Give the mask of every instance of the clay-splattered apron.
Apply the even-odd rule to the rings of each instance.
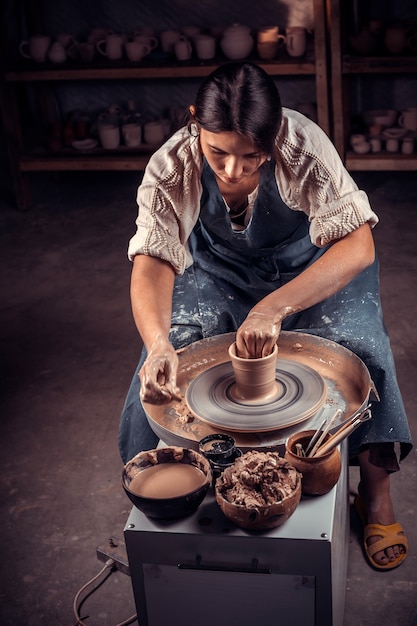
[[[236,331],[250,310],[260,299],[292,279],[326,251],[311,244],[308,218],[303,212],[291,210],[282,200],[276,182],[273,162],[266,162],[260,169],[259,190],[250,222],[244,231],[234,231],[213,173],[206,163],[202,177],[203,189],[200,218],[195,227],[189,241],[194,263],[183,275],[176,278],[173,299],[173,312],[170,339],[176,349],[206,337]],[[379,293],[378,260],[359,275],[341,291],[319,304],[284,320],[283,329],[312,333],[334,341],[351,350],[365,362],[381,397],[381,402],[374,405],[373,419],[363,424],[349,439],[351,455],[357,454],[361,446],[374,442],[401,442],[403,457],[411,448],[411,439],[403,404],[396,380],[395,368],[388,337],[383,322]],[[139,400],[139,382],[137,374],[145,358],[143,353],[126,400],[121,419],[119,437],[120,450],[124,462],[141,450],[154,447],[158,441],[148,424]]]

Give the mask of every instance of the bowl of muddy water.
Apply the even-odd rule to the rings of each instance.
[[[254,530],[264,530],[281,526],[294,512],[297,507],[301,497],[301,475],[291,464],[274,452],[249,451],[237,458],[234,464],[224,470],[215,483],[215,490],[216,500],[225,516],[238,526],[245,529]]]
[[[159,519],[171,519],[183,517],[194,512],[203,501],[212,482],[212,473],[209,461],[201,454],[191,449],[179,447],[165,447],[141,452],[130,460],[125,466],[122,475],[122,485],[131,502],[148,517]]]

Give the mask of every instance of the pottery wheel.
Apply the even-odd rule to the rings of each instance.
[[[278,413],[285,407],[256,406],[256,420],[263,420],[269,430],[244,432],[236,430],[236,422],[248,417],[241,411],[246,408],[239,403],[237,417],[230,408],[224,412],[226,420],[233,424],[229,427],[213,424],[213,409],[220,413],[218,395],[222,398],[228,394],[222,389],[230,384],[231,364],[227,349],[235,339],[235,333],[228,333],[200,340],[178,350],[179,364],[177,381],[182,397],[161,405],[142,402],[150,426],[161,441],[168,445],[176,445],[198,449],[198,443],[203,437],[220,432],[227,432],[234,437],[237,446],[244,450],[281,447],[287,438],[299,430],[296,412],[312,415],[303,421],[302,429],[317,429],[324,419],[332,418],[337,408],[341,412],[335,427],[354,414],[358,409],[367,405],[374,386],[367,369],[360,359],[347,349],[331,341],[307,333],[281,331],[278,344],[279,349],[277,363],[280,368],[282,363],[295,363],[296,369],[286,367],[285,372],[290,388],[287,397],[290,405],[301,394],[300,403],[296,410],[291,407],[285,411],[292,411],[293,426],[283,427]],[[201,375],[212,370],[208,377],[198,380]],[[325,392],[322,397],[321,381],[325,382]],[[206,397],[201,407],[200,393]],[[199,416],[203,412],[209,420]],[[259,415],[265,408],[265,415]],[[277,375],[284,377],[284,372]],[[312,369],[317,376],[311,374]],[[301,383],[301,389],[296,388]],[[210,403],[210,413],[207,407]]]
[[[326,385],[320,374],[305,364],[278,358],[276,370],[277,392],[268,402],[246,403],[235,399],[233,393],[235,383],[232,365],[230,361],[208,369],[192,380],[186,392],[186,401],[190,410],[195,416],[223,429],[239,432],[265,432],[288,427],[301,422],[315,414],[325,401],[327,393]]]

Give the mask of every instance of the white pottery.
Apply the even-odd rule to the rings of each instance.
[[[373,110],[368,110],[363,113],[363,118],[365,122],[368,126],[373,125],[380,125],[386,127],[393,126],[396,120],[397,116],[397,111],[390,109],[378,109]]]
[[[360,154],[366,154],[370,151],[371,147],[369,142],[365,141],[362,142],[353,144],[352,147],[355,153]]]

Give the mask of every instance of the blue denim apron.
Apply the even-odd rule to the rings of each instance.
[[[210,336],[236,331],[252,308],[258,301],[296,276],[326,251],[312,244],[309,234],[309,221],[304,212],[291,210],[281,199],[274,173],[275,164],[271,160],[260,168],[259,190],[250,222],[244,231],[232,230],[231,222],[213,172],[206,163],[202,175],[203,189],[200,216],[189,241],[194,263],[182,276],[176,277],[173,298],[173,309],[170,339],[176,349]],[[348,439],[352,457],[370,443],[401,442],[401,458],[405,457],[412,447],[411,438],[403,403],[397,382],[394,362],[388,337],[383,321],[379,290],[379,268],[377,258],[372,266],[363,271],[342,290],[321,303],[285,319],[282,329],[311,333],[336,342],[351,350],[366,364],[382,401],[374,405],[372,420],[366,422]],[[148,424],[139,399],[139,380],[137,374],[147,354],[143,352],[122,412],[119,434],[119,445],[122,459],[126,462],[141,450],[155,447],[158,441]]]

